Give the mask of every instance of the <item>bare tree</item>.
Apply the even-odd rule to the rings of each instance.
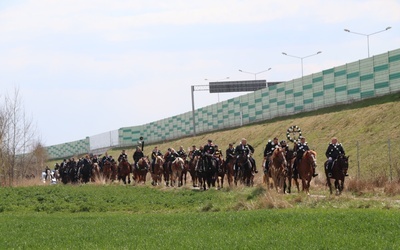
[[[11,186],[26,175],[27,169],[32,163],[33,158],[32,153],[34,149],[38,144],[38,140],[35,136],[35,131],[32,124],[32,120],[27,117],[24,110],[18,89],[16,88],[12,96],[6,95],[0,99],[0,148],[0,176],[2,185],[7,185]]]

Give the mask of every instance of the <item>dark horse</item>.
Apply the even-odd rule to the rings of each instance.
[[[340,195],[344,188],[344,184],[345,176],[347,172],[348,168],[348,160],[349,156],[341,155],[333,162],[331,173],[332,173],[332,177],[328,177],[329,172],[327,168],[327,162],[328,164],[327,160],[324,165],[325,167],[325,172],[327,180],[327,186],[328,184],[330,190],[330,194],[332,194],[332,187],[330,178],[335,180],[334,185],[335,183],[336,195]]]
[[[219,158],[214,158],[213,164],[215,164],[216,171],[215,173],[215,177],[214,177],[217,183],[217,187],[218,189],[223,188],[224,179],[225,175],[225,163],[223,158],[221,157],[217,157]]]
[[[121,179],[124,183],[125,184],[127,183],[126,179],[128,179],[128,184],[132,183],[131,182],[130,175],[132,167],[130,163],[125,159],[122,159],[118,166],[118,178],[119,182]]]
[[[311,150],[306,150],[308,151],[304,152],[303,156],[300,162],[299,161],[298,169],[299,175],[302,181],[302,191],[306,191],[309,196],[309,190],[310,184],[314,171],[315,168],[317,164],[316,155],[317,155],[315,151]]]
[[[290,149],[286,151],[287,170],[286,180],[285,181],[284,188],[284,192],[287,193],[291,193],[291,188],[293,172],[293,167],[295,159],[295,157],[294,150],[290,150]],[[297,179],[295,179],[297,188],[299,193],[299,185]]]
[[[215,175],[216,171],[215,164],[213,164],[211,158],[207,159],[204,156],[200,158],[200,159],[197,166],[197,175],[199,180],[200,188],[201,189],[206,190],[210,188],[215,186]]]
[[[243,154],[239,154],[239,155],[236,162],[236,170],[235,177],[234,181],[236,186],[239,180],[241,184],[242,183],[247,186],[253,186],[254,182],[254,176],[252,172],[253,167],[251,162],[247,153],[241,153]]]

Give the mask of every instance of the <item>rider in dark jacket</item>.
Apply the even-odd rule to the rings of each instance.
[[[151,159],[152,157],[151,169],[151,173],[155,172],[154,171],[154,167],[157,156],[162,156],[162,154],[160,150],[159,150],[157,146],[154,146],[156,147],[152,150]]]
[[[275,149],[279,146],[278,142],[278,138],[276,137],[271,141],[270,139],[266,145],[264,152],[264,156],[265,162],[264,171],[265,173],[269,171],[268,170],[270,162],[270,158]]]
[[[144,155],[140,147],[138,145],[136,149],[136,150],[133,155],[134,165],[135,168],[138,168],[137,164],[139,160],[143,157],[144,157]]]
[[[328,176],[331,177],[332,175],[331,171],[333,166],[334,161],[341,155],[345,155],[345,152],[343,147],[341,143],[338,143],[338,141],[336,137],[334,137],[331,139],[331,143],[329,144],[325,154],[327,158],[327,164]],[[346,175],[347,176],[348,176],[347,172]]]
[[[242,138],[241,142],[235,149],[235,151],[237,159],[239,158],[239,155],[246,154],[244,155],[249,155],[254,153],[254,148],[249,144],[247,144],[247,140],[244,138]],[[252,165],[252,170],[256,173],[258,173],[256,166],[255,160],[250,156],[249,159]],[[238,169],[236,168],[237,162],[236,160],[236,163],[234,167],[234,171],[237,172]]]

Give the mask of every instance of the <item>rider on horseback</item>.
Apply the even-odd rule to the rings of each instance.
[[[203,147],[203,151],[202,151],[204,158],[204,162],[208,168],[212,166],[212,157],[215,151],[215,149],[214,144],[213,144],[211,139],[209,139],[207,144]]]
[[[231,159],[234,159],[235,157],[235,148],[233,147],[233,143],[229,143],[229,146],[227,150],[226,148],[226,159],[224,163],[225,165],[229,163]],[[226,167],[225,169],[226,173],[228,173],[228,169]]]
[[[250,155],[250,152],[253,154],[254,152],[254,148],[249,144],[247,144],[247,140],[244,138],[242,138],[241,143],[236,147],[235,151],[237,159],[235,164],[234,167],[235,175],[239,169],[236,168],[238,159],[239,159],[239,156],[244,154],[245,155]],[[258,171],[256,168],[255,160],[250,156],[249,159],[249,160],[252,165],[252,170],[256,173],[258,173]]]
[[[279,148],[278,139],[279,138],[275,137],[272,142],[270,139],[266,145],[264,152],[264,156],[265,162],[264,172],[267,173],[268,171],[269,166],[270,162],[270,159],[274,151],[278,146]]]
[[[156,145],[152,151],[151,158],[152,158],[151,167],[151,173],[154,173],[154,167],[157,156],[162,156],[162,154],[160,150],[159,150],[157,146]]]
[[[215,160],[219,170],[221,170],[221,164],[220,166],[222,159],[223,161],[223,157],[222,150],[221,151],[218,147],[218,145],[215,145],[215,151],[213,155],[213,159]]]
[[[341,155],[345,155],[345,152],[341,143],[338,143],[338,141],[336,137],[331,138],[331,142],[328,147],[325,154],[328,159],[327,160],[327,167],[326,165],[328,172],[328,177],[332,177],[332,168],[336,159]],[[347,172],[344,176],[348,176]]]
[[[120,161],[125,160],[127,161],[128,157],[126,153],[125,154],[125,150],[122,150],[122,151],[119,157],[118,158],[118,162],[122,162]]]
[[[193,160],[195,156],[199,156],[201,155],[201,151],[197,149],[195,145],[193,145],[192,148],[192,150],[190,150],[188,156],[190,159],[191,160]]]
[[[136,150],[133,155],[134,165],[134,166],[137,170],[138,168],[137,164],[140,159],[144,157],[144,155],[140,147],[138,146],[137,145]]]
[[[226,162],[228,162],[233,158],[235,157],[235,148],[234,148],[232,143],[229,143],[229,146],[227,150],[226,148]]]
[[[306,141],[306,138],[304,137],[300,137],[300,141],[297,143],[296,148],[296,159],[294,164],[293,171],[294,175],[298,174],[297,173],[297,168],[299,165],[304,153],[309,150],[310,150]],[[318,175],[315,171],[315,166],[313,166],[314,168],[314,170],[313,177],[319,176]]]
[[[178,153],[172,148],[168,148],[168,152],[166,157],[166,161],[169,171],[172,172],[171,166],[173,161],[178,157],[179,157]]]
[[[180,146],[180,148],[177,152],[177,153],[179,156],[180,157],[184,160],[186,160],[187,156],[187,155],[183,147],[184,146]]]

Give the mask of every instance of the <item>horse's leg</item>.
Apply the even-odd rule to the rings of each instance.
[[[332,185],[330,177],[327,176],[327,184],[329,188],[330,192],[331,196],[332,194]]]
[[[336,195],[339,195],[339,191],[340,193],[339,188],[340,190],[339,182],[339,178],[338,180],[336,177],[335,182]]]

